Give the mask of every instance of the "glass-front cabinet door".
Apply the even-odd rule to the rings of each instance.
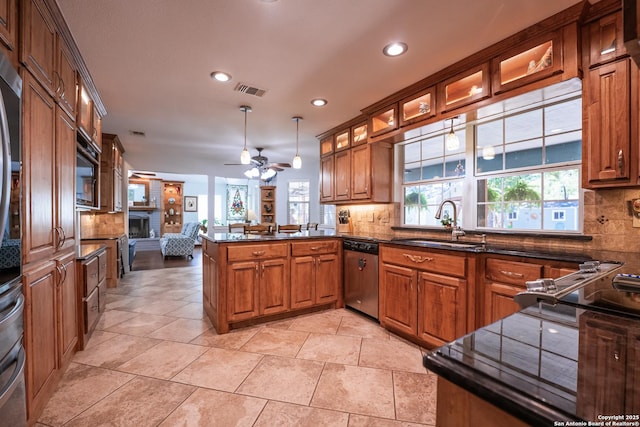
[[[494,95],[544,78],[563,72],[562,55],[562,39],[559,33],[551,33],[544,38],[531,41],[517,47],[504,54],[493,59],[494,78],[493,83]]]
[[[335,135],[335,150],[336,152],[350,148],[350,131],[351,130],[347,129],[344,131],[340,132]]]
[[[407,98],[400,102],[400,125],[403,126],[413,123],[435,116],[436,112],[435,103],[435,87],[431,87],[417,94]]]
[[[490,96],[490,86],[489,63],[485,63],[479,66],[474,67],[458,75],[448,79],[439,85],[439,97],[442,102],[442,111],[449,111],[472,103]]]
[[[321,157],[323,157],[327,155],[330,155],[334,153],[334,146],[333,135],[330,135],[320,140],[320,153]]]
[[[356,146],[367,143],[368,133],[368,127],[366,122],[358,125],[352,126],[351,130],[352,146]]]
[[[397,104],[386,108],[381,111],[375,113],[370,117],[369,124],[369,129],[372,137],[394,130],[398,128],[397,109]]]

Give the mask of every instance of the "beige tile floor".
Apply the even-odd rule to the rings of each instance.
[[[109,290],[107,308],[85,350],[78,353],[39,420],[40,426],[306,426],[414,426],[435,424],[435,394],[436,376],[422,368],[422,350],[382,329],[377,323],[345,309],[330,310],[235,331],[219,336],[203,313],[201,302],[201,267],[128,272],[118,288]]]

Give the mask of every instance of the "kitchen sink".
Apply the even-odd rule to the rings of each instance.
[[[476,243],[453,241],[444,241],[425,239],[398,239],[393,242],[400,242],[412,245],[427,247],[440,248],[447,248],[470,249],[474,249],[479,250],[483,247],[481,243]]]

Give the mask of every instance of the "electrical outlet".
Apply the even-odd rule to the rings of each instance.
[[[632,227],[636,228],[640,228],[640,219],[637,215],[637,214],[633,216],[632,225]]]
[[[632,201],[631,199],[632,216],[633,218],[632,223],[632,227],[636,228],[640,228],[640,199],[633,199]]]
[[[375,221],[374,212],[372,211],[367,213],[367,218],[368,222],[373,222]]]

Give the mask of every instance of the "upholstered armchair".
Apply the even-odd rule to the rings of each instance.
[[[189,222],[184,224],[180,233],[165,233],[160,239],[160,243],[162,255],[166,259],[167,256],[186,256],[193,259],[193,251],[200,227],[200,222]]]

